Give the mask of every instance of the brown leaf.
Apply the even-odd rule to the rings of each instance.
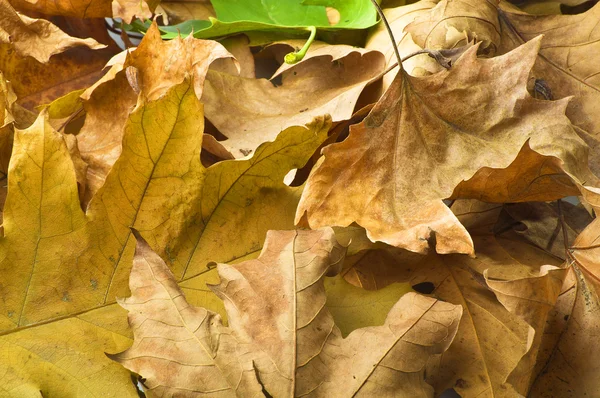
[[[39,13],[51,15],[58,15],[82,18],[100,18],[111,17],[111,0],[9,0],[13,7],[19,11]]]
[[[561,210],[567,231],[567,242],[565,242],[562,229],[562,224],[556,203],[533,202],[529,203],[507,204],[503,205],[504,227],[509,228],[517,234],[522,236],[536,246],[550,253],[559,258],[566,259],[566,249],[592,220],[592,216],[582,207],[563,201],[561,201]]]
[[[470,48],[451,69],[431,76],[418,78],[402,73],[363,122],[351,128],[350,135],[344,142],[323,149],[325,161],[314,169],[309,179],[297,212],[296,222],[300,222],[304,216],[311,227],[330,225],[346,226],[355,222],[367,229],[369,238],[414,251],[426,252],[429,238],[435,237],[438,253],[473,253],[471,238],[442,200],[446,198],[475,198],[495,202],[513,202],[531,200],[551,200],[578,193],[579,180],[593,185],[597,180],[588,169],[586,147],[574,131],[564,112],[567,100],[552,102],[535,100],[525,91],[528,74],[536,58],[540,42],[539,37],[501,57],[485,60],[476,58],[476,47]]]
[[[600,171],[600,106],[600,77],[597,66],[600,62],[600,44],[597,26],[600,15],[600,3],[582,14],[572,15],[533,15],[522,12],[504,0],[498,3],[482,0],[454,1],[443,0],[434,8],[407,27],[418,45],[429,48],[452,48],[471,39],[481,41],[489,54],[503,54],[543,34],[540,52],[532,72],[532,79],[542,79],[552,99],[574,96],[570,101],[566,113],[575,125],[582,129],[576,131],[593,149],[591,157],[591,168],[596,173]]]
[[[121,18],[124,22],[129,23],[136,17],[143,19],[148,19],[152,17],[152,12],[149,6],[146,1],[142,0],[112,0],[112,14],[113,18]]]
[[[548,394],[559,397],[571,397],[594,396],[600,389],[600,380],[597,376],[600,372],[600,363],[597,359],[600,354],[599,338],[600,334],[600,303],[598,294],[600,293],[600,252],[597,245],[600,234],[599,223],[597,219],[588,226],[574,242],[572,254],[573,266],[577,280],[575,303],[571,314],[567,319],[567,326],[545,367],[532,388],[532,396],[536,397]]]
[[[11,44],[17,53],[22,57],[31,56],[41,63],[47,63],[51,56],[65,51],[70,48],[80,46],[85,46],[92,49],[98,49],[107,47],[90,38],[86,39],[75,38],[68,35],[51,23],[43,19],[38,19],[30,18],[24,15],[19,15],[12,7],[7,0],[0,0],[0,20],[2,20],[2,26],[0,26],[0,43]]]
[[[235,265],[219,264],[218,269],[222,282],[213,289],[224,301],[230,327],[223,326],[219,316],[202,308],[190,307],[170,272],[160,257],[150,252],[144,242],[139,242],[130,282],[132,296],[120,302],[128,310],[135,337],[133,348],[112,357],[143,377],[151,392],[158,395],[186,392],[184,396],[199,396],[210,391],[223,396],[257,396],[264,392],[272,396],[386,396],[394,394],[404,396],[431,396],[433,390],[424,381],[424,369],[427,359],[446,350],[454,337],[462,311],[461,307],[412,293],[405,294],[391,310],[384,325],[357,329],[344,339],[325,305],[324,276],[338,273],[345,250],[336,242],[332,229],[316,231],[270,231],[260,258]]]
[[[351,49],[347,46],[328,46],[328,50],[320,49],[315,50],[316,55],[282,72],[282,86],[276,86],[267,79],[250,79],[210,70],[207,75],[206,86],[202,99],[205,104],[206,117],[229,139],[220,142],[235,158],[244,157],[253,151],[263,142],[274,140],[278,133],[288,127],[307,123],[315,117],[330,114],[334,122],[347,119],[352,116],[356,102],[364,87],[383,71],[383,56],[380,52]],[[340,52],[348,54],[339,59]]]
[[[463,306],[464,314],[454,343],[439,361],[430,361],[428,370],[437,370],[428,380],[434,385],[437,395],[451,387],[463,397],[489,397],[526,395],[529,379],[534,376],[532,363],[536,360],[546,320],[561,290],[562,280],[566,271],[550,264],[561,264],[557,260],[523,242],[497,239],[492,236],[474,236],[477,259],[457,255],[442,256],[434,253],[424,256],[394,248],[364,252],[348,259],[344,277],[350,282],[368,289],[380,289],[394,282],[410,282],[414,289],[454,304]]]

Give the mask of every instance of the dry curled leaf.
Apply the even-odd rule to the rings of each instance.
[[[500,57],[481,59],[476,57],[477,46],[470,48],[449,70],[425,77],[412,77],[405,73],[399,74],[384,96],[362,123],[351,127],[349,137],[343,142],[326,147],[323,151],[325,160],[312,171],[298,208],[296,222],[304,220],[312,227],[328,225],[346,226],[355,222],[367,229],[369,238],[414,251],[426,252],[429,238],[435,237],[436,250],[440,253],[474,253],[471,238],[442,200],[448,198],[472,198],[495,202],[550,200],[577,194],[582,182],[593,185],[597,180],[587,167],[587,147],[574,131],[564,112],[568,100],[549,102],[532,99],[526,89],[528,74],[536,59],[540,41],[539,37]]]
[[[444,352],[452,341],[462,313],[461,307],[412,293],[405,294],[391,310],[384,325],[357,329],[344,339],[325,305],[324,276],[338,273],[346,250],[336,242],[332,229],[315,231],[270,231],[260,258],[235,265],[218,264],[221,283],[212,289],[224,302],[230,326],[224,326],[219,316],[208,310],[189,305],[164,262],[143,241],[139,241],[131,279],[132,296],[120,302],[130,313],[130,321],[134,328],[134,345],[126,351],[111,357],[142,376],[151,394],[157,396],[184,391],[186,396],[200,396],[209,392],[225,396],[301,396],[309,394],[320,397],[339,396],[388,396],[394,394],[409,396],[432,396],[432,388],[424,382],[425,363],[430,356]]]
[[[414,289],[463,307],[463,317],[454,343],[439,361],[430,361],[428,371],[432,371],[429,381],[435,388],[438,394],[450,388],[465,397],[477,396],[488,397],[526,395],[531,379],[534,375],[532,363],[536,361],[546,320],[558,297],[566,270],[557,267],[559,261],[523,242],[495,238],[491,236],[474,236],[477,259],[459,255],[439,255],[434,253],[424,256],[394,248],[366,251],[348,259],[344,273],[347,280],[356,285],[369,289],[380,289],[393,282],[410,283]]]
[[[46,20],[30,18],[24,15],[20,15],[15,11],[7,0],[0,0],[0,19],[3,23],[0,27],[0,43],[6,44],[10,44],[21,57],[31,56],[41,63],[47,63],[51,56],[65,51],[70,48],[78,46],[84,46],[94,49],[98,49],[106,47],[95,40],[91,38],[83,39],[72,37],[61,31],[58,27]]]
[[[279,132],[290,126],[303,125],[315,117],[329,114],[334,122],[349,119],[352,115],[357,101],[363,89],[383,71],[384,63],[382,54],[376,51],[367,51],[363,49],[353,49],[348,46],[328,46],[330,51],[324,52],[315,51],[315,55],[291,67],[281,69],[282,85],[276,86],[267,79],[251,79],[211,70],[207,75],[205,90],[202,99],[205,104],[206,116],[227,139],[219,142],[236,158],[244,157],[256,149],[260,143],[274,140]]]
[[[597,66],[600,62],[600,43],[598,39],[598,22],[600,18],[600,3],[580,15],[532,15],[522,11],[503,0],[498,3],[484,0],[442,0],[432,9],[425,14],[420,16],[406,28],[418,45],[432,49],[451,48],[463,44],[472,39],[483,42],[483,46],[490,55],[506,53],[543,34],[540,51],[532,72],[532,80],[539,79],[545,83],[548,99],[557,99],[572,96],[565,112],[575,125],[582,129],[577,131],[592,149],[591,158],[591,168],[597,173],[600,169],[600,118],[600,77]]]

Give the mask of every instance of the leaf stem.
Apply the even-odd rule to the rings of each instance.
[[[302,60],[306,54],[310,46],[314,40],[316,36],[316,26],[311,26],[306,29],[310,31],[310,35],[307,41],[304,45],[299,51],[286,54],[284,59],[286,64],[294,64]]]
[[[387,30],[389,36],[392,42],[393,49],[394,49],[397,60],[397,64],[402,66],[402,61],[393,33],[389,24],[383,12],[383,11],[379,5],[376,0],[371,0],[371,2],[376,9],[379,15]]]

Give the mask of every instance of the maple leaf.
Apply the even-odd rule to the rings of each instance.
[[[82,94],[87,119],[78,136],[82,157],[89,165],[87,182],[88,188],[87,202],[103,183],[107,174],[120,154],[123,134],[123,128],[131,109],[136,103],[137,93],[132,90],[131,84],[148,99],[153,100],[158,98],[173,86],[182,82],[188,74],[194,77],[194,89],[198,99],[202,94],[205,75],[211,63],[219,58],[231,58],[232,56],[223,46],[216,42],[196,39],[189,37],[184,40],[180,38],[167,42],[162,41],[156,25],[152,26],[135,51],[122,53],[114,57],[109,63],[110,69],[105,76]],[[126,71],[130,66],[136,73],[128,77]]]
[[[535,39],[503,56],[487,59],[476,59],[476,47],[467,50],[451,69],[428,77],[413,77],[402,72],[364,121],[350,128],[350,135],[344,142],[331,145],[323,150],[324,160],[310,175],[297,212],[296,223],[304,219],[312,227],[327,225],[346,226],[355,221],[366,229],[370,238],[414,251],[423,252],[427,250],[429,237],[435,236],[438,253],[473,253],[471,238],[441,199],[467,197],[495,202],[512,202],[536,200],[550,200],[577,194],[583,180],[593,186],[597,180],[587,168],[587,149],[563,113],[568,101],[547,102],[534,100],[526,91],[526,80],[537,55],[540,39]]]
[[[103,18],[111,16],[111,0],[58,0],[54,1],[44,0],[31,1],[25,0],[9,0],[13,7],[19,11],[28,12],[35,12],[50,15],[59,15],[80,18]]]
[[[6,79],[11,81],[12,87],[19,99],[19,104],[29,109],[51,101],[72,91],[88,87],[101,76],[104,65],[115,52],[115,45],[106,46],[91,38],[83,39],[69,36],[52,23],[42,19],[34,19],[16,13],[6,1],[2,0],[0,7],[3,24],[0,30],[0,69]],[[98,30],[98,21],[89,24],[91,28]],[[102,39],[108,39],[108,35],[100,30]]]
[[[255,150],[260,143],[273,140],[279,132],[289,126],[302,125],[316,117],[329,114],[334,122],[350,119],[357,101],[366,85],[378,78],[384,67],[383,58],[379,52],[353,48],[349,46],[328,46],[308,51],[305,60],[292,66],[283,66],[273,77],[281,76],[282,84],[275,87],[271,81],[264,79],[250,79],[212,70],[207,74],[205,90],[202,99],[205,104],[206,116],[227,139],[219,143],[235,157],[243,157]]]
[[[63,52],[69,48],[80,46],[85,46],[93,49],[97,49],[107,47],[90,38],[86,39],[75,38],[70,36],[63,32],[56,26],[46,20],[30,18],[24,15],[20,15],[15,11],[7,0],[0,0],[0,18],[2,18],[3,24],[0,28],[0,43],[8,44],[12,44],[16,52],[23,57],[30,56],[42,63],[48,62],[51,56]]]
[[[428,371],[431,375],[429,381],[435,388],[438,395],[450,387],[463,396],[508,396],[525,395],[535,374],[533,365],[538,357],[546,321],[559,295],[566,269],[559,268],[560,261],[521,240],[496,237],[487,234],[474,236],[477,259],[456,255],[442,256],[434,253],[424,256],[394,248],[365,251],[349,258],[343,274],[349,282],[367,289],[381,289],[393,282],[410,283],[415,290],[429,293],[440,299],[463,306],[464,312],[455,341],[437,364],[432,362]],[[480,205],[473,207],[458,202],[458,216],[470,227],[482,223],[482,216],[486,218],[485,224],[494,223],[501,206],[486,207]]]
[[[111,377],[116,392],[125,397],[133,392],[128,376],[103,356],[103,350],[113,350],[127,343],[129,335],[124,324],[118,322],[119,312],[114,304],[114,296],[126,294],[134,246],[130,226],[137,228],[168,257],[171,252],[164,244],[168,238],[185,242],[186,279],[191,279],[207,267],[201,260],[208,254],[194,247],[202,238],[210,242],[220,235],[243,236],[256,240],[240,240],[240,244],[225,246],[227,242],[219,243],[224,249],[210,259],[236,259],[260,248],[269,225],[252,221],[269,213],[274,226],[293,226],[294,205],[298,201],[300,188],[290,188],[279,182],[290,168],[301,166],[327,136],[329,122],[323,119],[309,128],[299,127],[283,133],[281,139],[264,146],[253,158],[243,161],[222,162],[207,170],[200,163],[203,124],[202,107],[196,96],[193,83],[187,79],[154,101],[141,97],[125,126],[122,152],[84,214],[79,203],[75,169],[63,136],[52,129],[43,113],[31,128],[15,133],[15,143],[10,163],[8,196],[4,209],[4,236],[0,241],[0,272],[3,276],[0,324],[3,341],[14,345],[55,333],[56,347],[71,356],[80,356],[91,363],[90,372],[98,375],[92,389],[96,395]],[[42,355],[43,344],[34,344],[14,354],[25,365],[14,368],[0,365],[0,370],[14,380],[14,388],[34,388],[45,391],[57,391],[66,387],[52,377],[69,370],[72,364],[61,364],[59,351],[47,350],[48,361],[57,367],[36,388],[28,380],[37,380],[45,370],[37,363],[24,360],[29,355]],[[71,372],[66,382],[78,385],[88,373]],[[238,207],[231,194],[242,195],[240,211],[235,218],[231,211]],[[88,341],[77,337],[79,333],[96,336],[97,340],[91,349]],[[248,226],[233,233],[224,229],[238,222]],[[268,167],[269,162],[279,162],[289,169]],[[224,210],[231,224],[218,219]],[[228,191],[223,192],[213,189],[228,183]],[[197,217],[205,217],[202,229]]]
[[[600,370],[597,358],[600,353],[598,338],[600,334],[599,299],[600,285],[599,252],[597,244],[600,233],[598,220],[594,220],[576,239],[569,251],[568,263],[572,265],[576,279],[576,288],[572,290],[574,296],[574,301],[566,318],[566,325],[561,337],[552,351],[552,356],[546,364],[532,388],[532,394],[539,394],[545,391],[550,391],[557,396],[571,397],[588,395],[600,390],[600,382],[596,376]]]
[[[427,13],[419,17],[406,28],[418,45],[429,48],[452,48],[472,38],[482,41],[490,54],[503,54],[540,35],[544,35],[536,62],[532,71],[533,80],[538,79],[539,90],[550,99],[562,98],[572,96],[566,111],[567,116],[584,131],[577,130],[580,135],[593,148],[591,168],[596,172],[600,171],[599,132],[600,76],[597,72],[597,66],[600,61],[600,45],[597,39],[597,29],[600,18],[600,4],[583,13],[575,15],[533,15],[525,13],[504,0],[498,3],[482,0],[460,1],[443,0]]]
[[[432,388],[424,383],[424,366],[430,356],[445,351],[454,337],[462,312],[461,307],[411,293],[405,294],[391,310],[384,325],[357,329],[344,339],[325,306],[324,276],[338,272],[345,249],[337,243],[331,228],[319,231],[271,231],[259,258],[234,265],[218,264],[221,283],[212,289],[224,301],[230,327],[223,326],[219,316],[203,308],[192,307],[187,303],[172,274],[159,256],[151,252],[146,243],[139,240],[131,280],[132,296],[119,302],[130,311],[129,319],[134,328],[134,345],[126,351],[111,357],[142,376],[151,394],[162,395],[187,390],[190,397],[212,392],[224,395],[245,395],[294,396],[301,395],[330,396],[406,394],[413,396],[429,396]]]

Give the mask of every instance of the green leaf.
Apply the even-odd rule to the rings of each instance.
[[[224,36],[241,32],[271,32],[279,34],[302,37],[307,36],[306,27],[313,26],[322,30],[355,29],[366,29],[377,23],[377,13],[370,0],[246,0],[242,1],[220,0],[211,0],[217,16],[207,20],[192,20],[174,26],[160,27],[164,38],[173,38],[181,34],[187,36],[194,31],[194,37],[203,39]],[[334,13],[337,23],[332,24],[328,18],[327,9],[335,9]],[[134,24],[139,30],[145,30],[141,24]],[[337,13],[339,13],[339,21],[337,21]]]

